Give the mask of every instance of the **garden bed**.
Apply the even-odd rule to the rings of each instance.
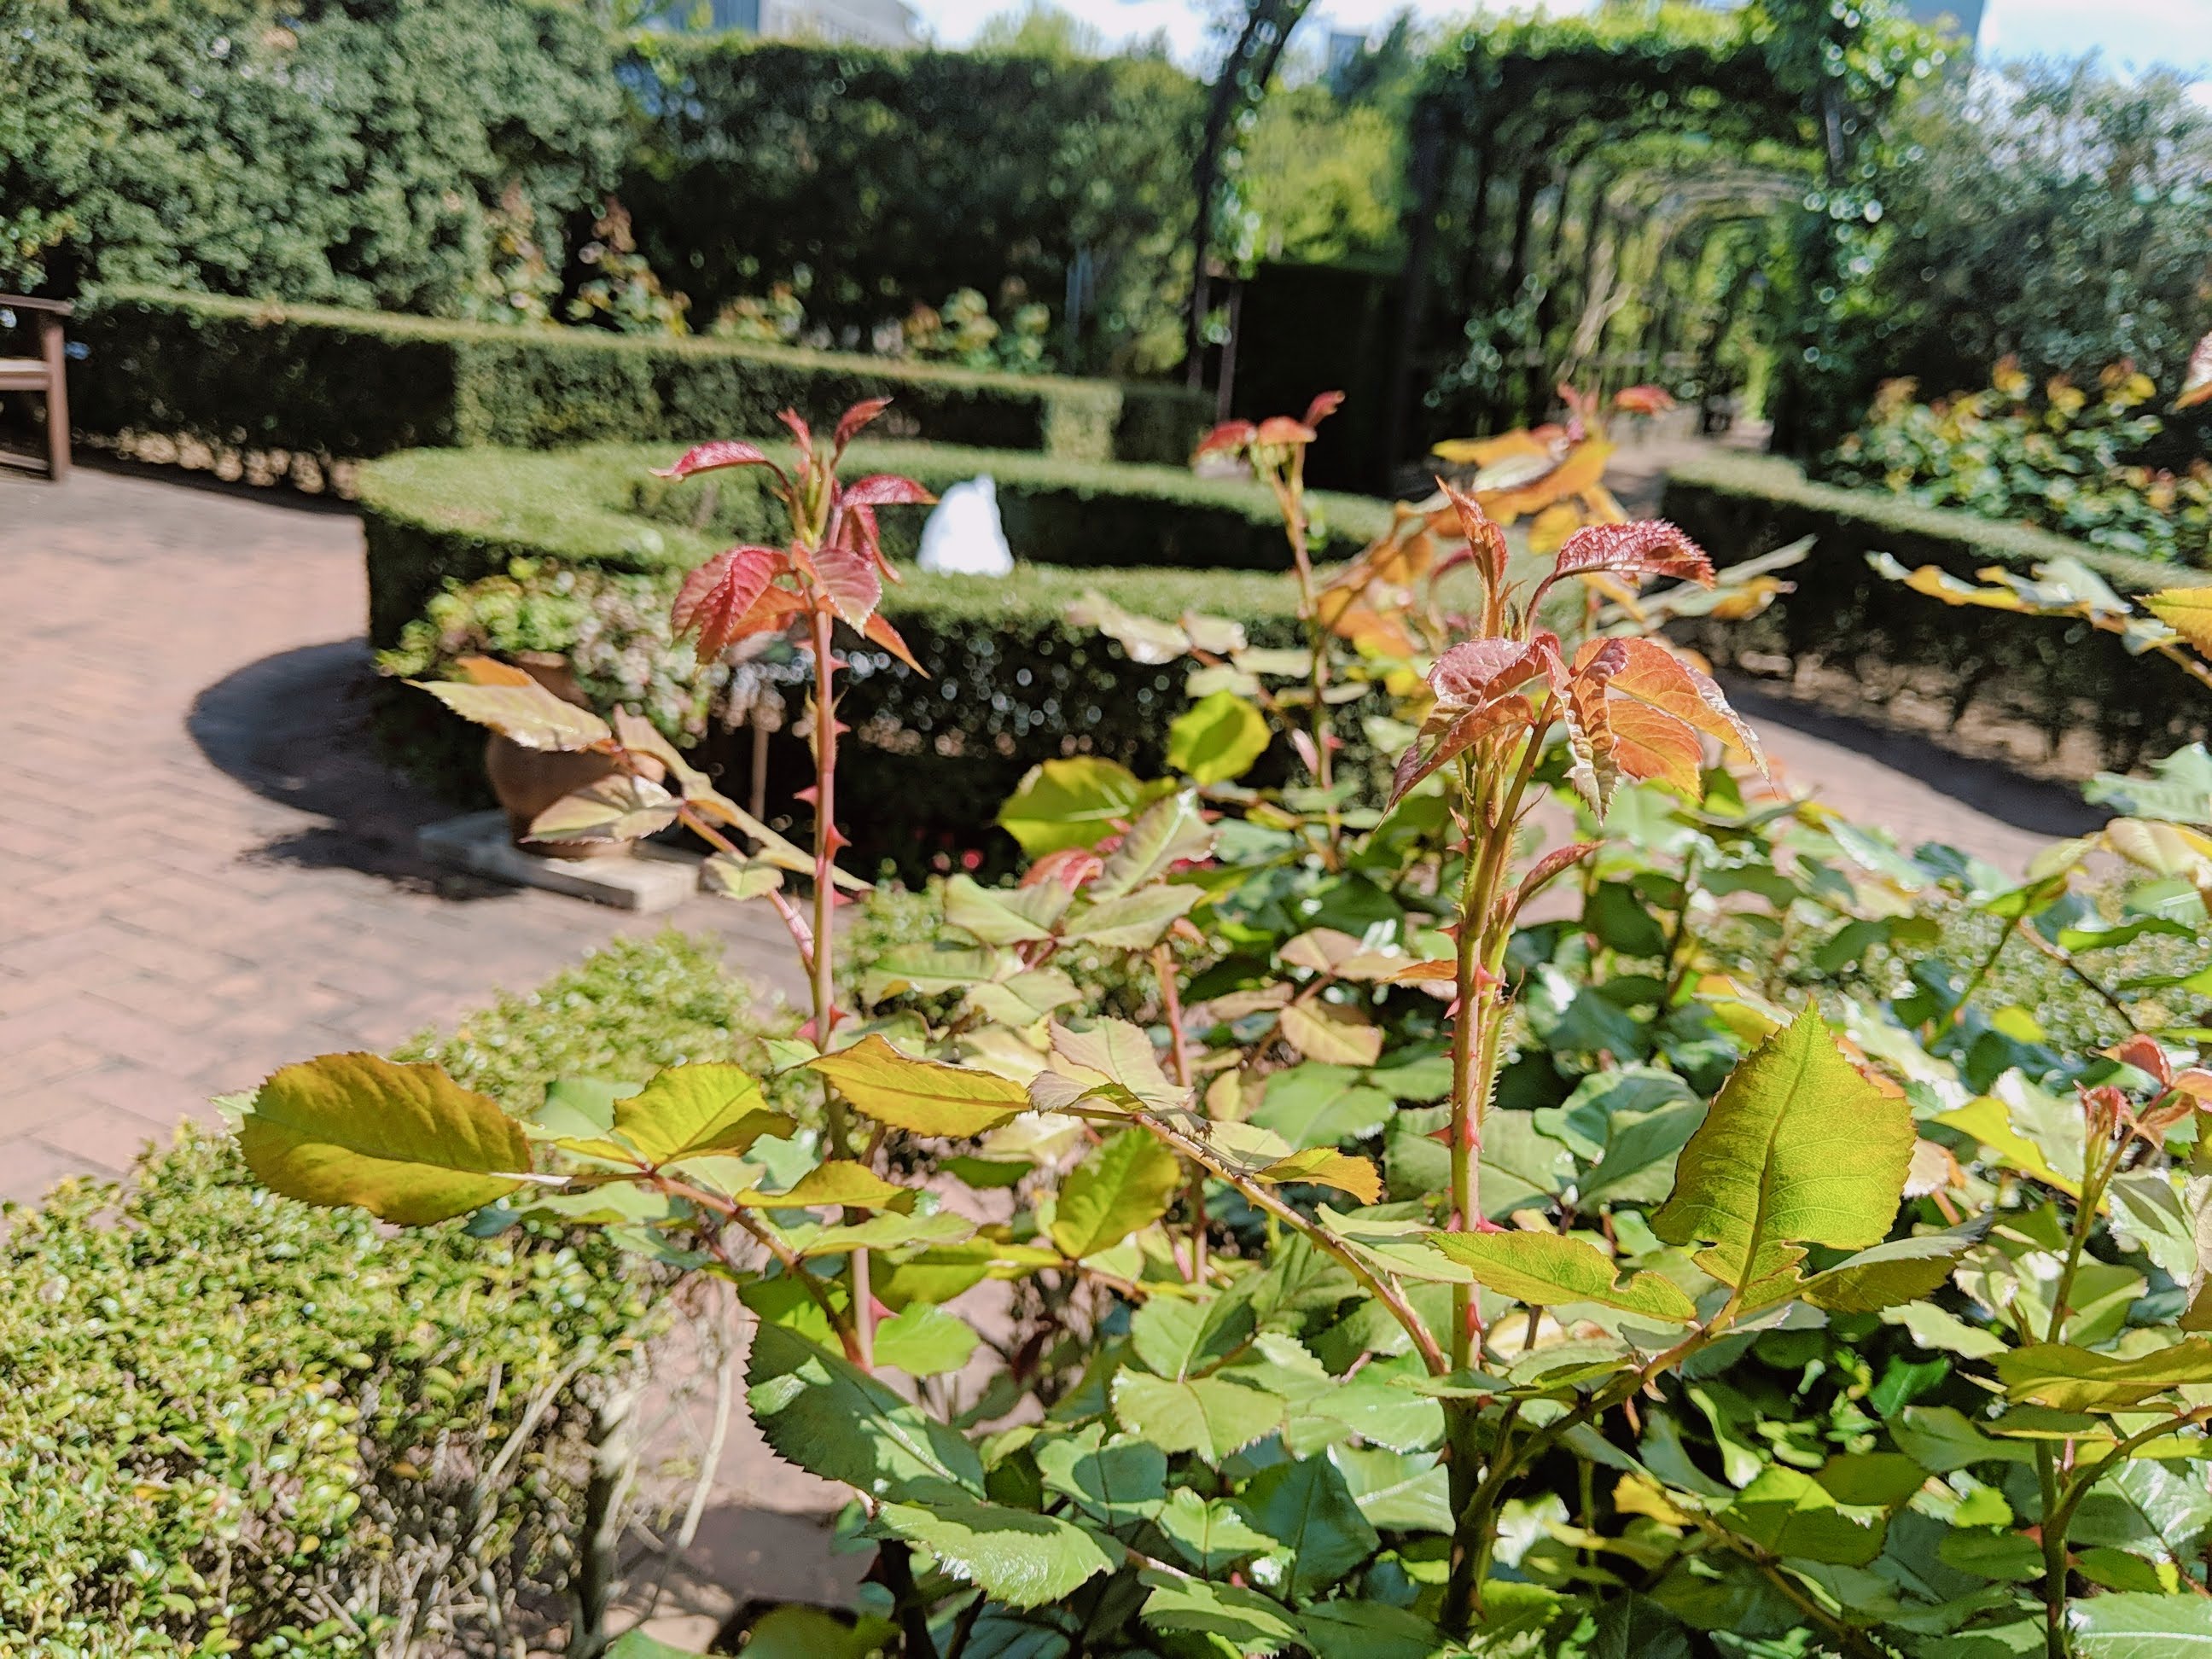
[[[1078,460],[1176,461],[1187,454],[1211,411],[1206,400],[1178,387],[964,370],[860,356],[705,338],[626,336],[590,328],[516,327],[117,286],[82,312],[71,331],[90,353],[71,373],[76,426],[132,453],[185,442],[209,455],[313,457],[318,471],[418,446],[547,446],[596,441],[676,439],[713,431],[768,431],[786,406],[819,420],[866,395],[894,396],[893,431]]]
[[[964,851],[1001,863],[1013,850],[989,818],[1030,764],[1069,753],[1097,753],[1141,768],[1158,766],[1163,732],[1188,702],[1185,668],[1142,663],[1067,613],[1088,592],[1148,616],[1199,611],[1236,617],[1255,644],[1293,646],[1301,637],[1279,520],[1261,487],[1158,468],[1074,465],[1029,455],[897,444],[855,446],[853,467],[910,472],[934,488],[990,471],[1018,556],[1041,544],[1054,562],[1024,563],[1006,580],[905,572],[882,605],[928,674],[925,681],[881,652],[860,652],[843,710],[857,737],[852,775],[872,809],[858,826],[863,864],[890,857],[911,874]],[[605,641],[610,612],[636,620],[635,655],[608,641],[605,653],[644,678],[623,687],[675,736],[706,738],[708,763],[735,768],[744,739],[712,732],[641,656],[675,665],[675,681],[696,680],[689,648],[667,638],[665,605],[681,574],[730,540],[767,533],[759,498],[743,473],[665,486],[649,470],[673,458],[659,447],[604,446],[556,453],[422,451],[390,458],[363,471],[373,642],[403,649],[403,671],[419,675],[460,648],[571,650],[585,629]],[[480,740],[424,697],[408,692],[386,699],[381,729],[405,765],[457,793],[478,776]],[[1346,554],[1389,522],[1389,505],[1362,497],[1328,497],[1324,556]],[[914,547],[921,514],[882,515],[894,556]],[[774,787],[793,784],[801,744],[785,738],[774,763]],[[1164,554],[1203,550],[1215,568],[1143,568]],[[786,731],[800,713],[790,687]]]
[[[1883,720],[1905,703],[1920,711],[1908,723],[1924,730],[1927,707],[1944,706],[1938,725],[1972,745],[2029,764],[2064,757],[2069,775],[2084,776],[2100,764],[2121,771],[2212,732],[2212,696],[2156,664],[2147,667],[2113,635],[1998,611],[1949,606],[1884,578],[1869,565],[1868,555],[1885,552],[1909,568],[1932,564],[1960,579],[1992,566],[2027,575],[2039,564],[2066,557],[2080,562],[2124,595],[2194,580],[2176,567],[2098,550],[2038,530],[1906,502],[1886,492],[1850,489],[1809,482],[1794,464],[1772,457],[1724,456],[1678,466],[1668,481],[1661,512],[1726,561],[1754,556],[1806,535],[1816,539],[1810,556],[1788,574],[1796,589],[1749,623],[1700,623],[1682,635],[1717,662],[1748,673],[1823,688],[1823,699]],[[2040,741],[2042,755],[2023,752],[2029,733]]]

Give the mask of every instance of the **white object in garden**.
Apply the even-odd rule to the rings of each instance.
[[[995,498],[995,481],[988,474],[949,487],[924,524],[918,558],[920,568],[930,573],[1003,577],[1012,573],[1014,560],[1004,534]]]

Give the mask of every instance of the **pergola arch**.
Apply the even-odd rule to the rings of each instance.
[[[1435,69],[1414,112],[1408,244],[1392,398],[1390,454],[1404,456],[1421,433],[1418,396],[1462,338],[1466,319],[1505,310],[1538,279],[1537,331],[1546,349],[1588,331],[1593,292],[1611,279],[1595,266],[1601,243],[1627,214],[1680,213],[1684,222],[1664,228],[1656,268],[1666,267],[1675,237],[1705,222],[1735,224],[1790,209],[1821,176],[1825,136],[1816,102],[1795,88],[1765,14],[1757,8],[1730,16],[1676,14],[1659,21],[1607,17],[1528,21],[1470,30]],[[1549,365],[1536,364],[1483,412],[1493,426],[1531,417],[1550,395]]]

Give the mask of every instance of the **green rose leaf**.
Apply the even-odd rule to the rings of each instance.
[[[2129,1358],[2064,1344],[2034,1345],[1997,1355],[1992,1363],[2009,1399],[2029,1401],[2064,1411],[2091,1412],[2125,1409],[2178,1386],[2212,1382],[2212,1340],[2195,1336],[2149,1353]]]
[[[751,1208],[795,1209],[836,1206],[851,1208],[894,1211],[903,1214],[912,1212],[918,1196],[916,1190],[889,1182],[862,1164],[848,1160],[831,1160],[810,1170],[787,1190],[769,1194],[755,1188],[733,1195],[736,1202]]]
[[[1070,890],[1057,881],[1048,881],[1032,887],[986,888],[964,873],[952,876],[944,889],[945,919],[948,923],[970,933],[987,945],[1003,945],[1040,940],[1051,937],[1053,926],[1073,897]]]
[[[1431,1248],[1473,1269],[1480,1285],[1528,1304],[1551,1307],[1570,1303],[1592,1303],[1674,1323],[1694,1319],[1696,1308],[1684,1291],[1658,1273],[1644,1271],[1618,1285],[1615,1262],[1587,1241],[1551,1234],[1511,1231],[1492,1233],[1439,1234],[1431,1238]]]
[[[424,1224],[472,1211],[518,1190],[531,1166],[530,1145],[522,1126],[487,1097],[460,1087],[434,1065],[398,1065],[369,1054],[331,1054],[283,1068],[260,1086],[238,1127],[240,1150],[257,1178],[278,1194],[321,1205],[357,1205],[386,1220],[405,1224]]]
[[[1190,706],[1170,726],[1167,753],[1167,764],[1201,785],[1229,781],[1244,775],[1268,747],[1271,734],[1264,714],[1250,702],[1226,690],[1215,691]]]
[[[1303,1634],[1281,1605],[1252,1590],[1147,1571],[1139,1574],[1139,1580],[1151,1592],[1140,1613],[1145,1624],[1167,1633],[1188,1632],[1215,1637],[1244,1656],[1267,1655],[1304,1645]]]
[[[783,1326],[763,1322],[755,1328],[747,1372],[748,1400],[753,1419],[771,1447],[786,1460],[811,1473],[884,1498],[926,1492],[933,1502],[947,1483],[980,1497],[984,1480],[981,1460],[965,1439],[853,1364]]]
[[[1152,1517],[1166,1499],[1167,1456],[1160,1448],[1144,1440],[1121,1437],[1108,1439],[1106,1425],[1092,1423],[1074,1433],[1037,1441],[1032,1450],[1046,1490],[1066,1496],[1091,1517],[1110,1527]]]
[[[1704,1244],[1698,1264],[1751,1299],[1771,1297],[1762,1280],[1791,1284],[1808,1243],[1856,1249],[1881,1242],[1897,1214],[1915,1138],[1910,1107],[1871,1085],[1845,1058],[1810,1003],[1791,1024],[1771,1034],[1733,1072],[1702,1123],[1679,1155],[1674,1190],[1650,1222],[1656,1236],[1671,1244]]]
[[[1072,1260],[1081,1260],[1110,1249],[1163,1215],[1182,1182],[1180,1161],[1146,1131],[1133,1128],[1122,1131],[1099,1146],[1065,1179],[1059,1194],[1050,1231],[1051,1242]]]
[[[825,1075],[857,1110],[876,1121],[919,1134],[958,1138],[970,1137],[1004,1122],[1029,1108],[1028,1092],[1022,1085],[983,1069],[911,1058],[896,1051],[880,1034],[871,1034],[848,1048],[810,1060],[809,1068]]]
[[[1176,787],[1171,779],[1143,783],[1121,764],[1094,756],[1042,762],[1026,775],[1014,794],[1001,806],[996,820],[1032,859],[1066,848],[1092,846],[1133,817],[1146,803]]]
[[[1302,1601],[1344,1579],[1379,1547],[1379,1536],[1358,1507],[1340,1472],[1326,1456],[1271,1465],[1252,1478],[1239,1498],[1238,1506],[1253,1527],[1279,1540],[1293,1553],[1289,1583],[1292,1596]]]
[[[1410,1611],[1382,1602],[1345,1599],[1322,1602],[1303,1610],[1298,1618],[1310,1647],[1319,1659],[1430,1659],[1459,1651],[1434,1625]]]
[[[1770,1465],[1730,1501],[1722,1517],[1730,1531],[1777,1556],[1795,1557],[1830,1565],[1863,1566],[1881,1553],[1886,1533],[1885,1519],[1877,1508],[1843,1505],[1812,1476],[1782,1464]]]
[[[1152,1519],[1182,1556],[1204,1575],[1218,1575],[1239,1561],[1277,1549],[1277,1540],[1249,1526],[1230,1499],[1206,1499],[1187,1486],[1180,1486],[1168,1493]]]
[[[1915,1301],[1933,1292],[1945,1281],[1960,1256],[1978,1241],[1955,1232],[1916,1237],[1879,1244],[1805,1280],[1799,1294],[1814,1305],[1837,1314],[1875,1312]]]
[[[877,1527],[928,1551],[952,1577],[980,1586],[994,1601],[1018,1608],[1029,1608],[1064,1599],[1088,1580],[1118,1565],[1121,1553],[1080,1526],[1060,1518],[983,1501],[957,1492],[929,1495],[926,1503],[885,1502],[878,1511]]]
[[[1118,898],[1134,892],[1165,875],[1176,864],[1204,859],[1212,851],[1215,830],[1204,821],[1194,792],[1182,791],[1159,799],[1144,810],[1110,854],[1088,890],[1094,901]]]
[[[768,1109],[757,1082],[741,1067],[726,1064],[703,1063],[664,1067],[641,1090],[613,1102],[613,1139],[562,1141],[567,1150],[625,1163],[638,1161],[657,1167],[708,1153],[742,1153],[763,1137],[787,1135],[795,1127],[792,1118]]]
[[[872,1355],[877,1365],[896,1368],[918,1378],[951,1373],[964,1368],[981,1339],[970,1324],[934,1305],[915,1304],[876,1327]]]
[[[2074,1601],[2068,1606],[2067,1620],[2080,1659],[2191,1659],[2212,1655],[2212,1602],[2199,1596],[2126,1592],[2102,1594]]]
[[[1285,1418],[1286,1404],[1279,1397],[1224,1378],[1206,1377],[1181,1382],[1125,1370],[1115,1377],[1110,1392],[1115,1414],[1127,1429],[1169,1453],[1192,1452],[1210,1466],[1276,1431]]]
[[[1200,888],[1189,885],[1153,886],[1099,902],[1088,904],[1066,920],[1062,934],[1068,941],[1096,944],[1124,950],[1146,950],[1159,940],[1170,925],[1194,908],[1204,895]]]

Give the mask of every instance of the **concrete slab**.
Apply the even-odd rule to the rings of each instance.
[[[442,866],[516,885],[535,887],[644,914],[672,910],[698,892],[702,857],[652,845],[638,845],[630,855],[568,860],[535,856],[512,844],[504,813],[494,808],[425,825],[416,836],[424,856]]]

